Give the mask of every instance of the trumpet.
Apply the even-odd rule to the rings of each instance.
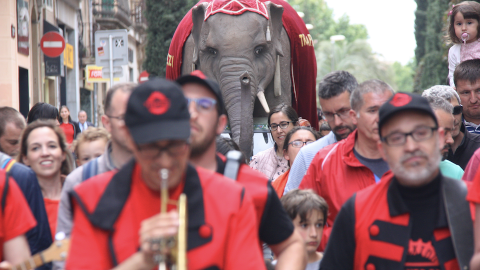
[[[157,240],[156,244],[159,251],[163,252],[169,250],[169,254],[165,255],[161,253],[155,256],[155,260],[159,265],[159,270],[165,270],[169,269],[174,270],[187,270],[187,259],[186,255],[187,251],[187,198],[185,194],[181,194],[178,201],[169,200],[168,189],[168,177],[169,173],[168,169],[160,169],[161,183],[161,213],[167,213],[167,205],[169,204],[177,206],[179,217],[179,226],[177,235],[172,237]]]

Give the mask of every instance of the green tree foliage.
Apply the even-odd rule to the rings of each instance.
[[[417,6],[415,13],[415,34],[416,42],[417,46],[415,50],[415,57],[418,64],[425,54],[425,35],[426,31],[427,17],[426,13],[428,5],[428,0],[416,0]]]
[[[165,76],[167,56],[169,47],[177,26],[189,10],[198,1],[190,0],[146,0],[146,10],[145,15],[148,22],[147,36],[148,42],[146,49],[146,59],[143,65],[144,69],[150,74],[160,76]]]
[[[416,64],[414,60],[412,59],[407,65],[403,66],[400,62],[395,62],[392,66],[394,74],[394,82],[396,86],[395,90],[405,92],[413,92],[413,86]]]
[[[344,70],[350,72],[360,82],[371,79],[378,79],[387,82],[396,90],[397,86],[394,73],[394,69],[388,64],[379,60],[379,56],[373,53],[372,49],[366,40],[358,39],[352,42],[345,41],[343,42],[337,42],[334,44],[328,41],[323,41],[316,45],[317,71],[317,78],[320,79],[332,71],[337,70]]]
[[[311,24],[315,27],[309,31],[313,40],[321,41],[328,40],[333,35],[344,35],[347,41],[351,42],[357,39],[367,39],[368,35],[365,25],[355,24],[350,24],[350,20],[348,16],[344,15],[335,21],[333,17],[333,10],[329,8],[323,0],[289,0],[288,3],[296,10],[304,13],[303,19],[306,24]]]

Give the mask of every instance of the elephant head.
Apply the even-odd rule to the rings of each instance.
[[[290,58],[290,50],[288,40],[282,22],[283,7],[266,1],[265,6],[268,16],[248,11],[240,15],[234,15],[222,13],[216,13],[205,18],[207,3],[200,4],[192,9],[192,16],[193,26],[191,34],[193,38],[193,50],[191,58],[193,69],[199,69],[207,76],[217,81],[221,88],[227,111],[233,139],[247,156],[251,155],[252,151],[254,106],[256,111],[262,110],[262,116],[266,116],[271,106],[284,102],[291,105]],[[284,54],[288,54],[288,59],[280,60]],[[285,48],[285,40],[287,40],[287,48]],[[184,62],[188,67],[188,62]]]

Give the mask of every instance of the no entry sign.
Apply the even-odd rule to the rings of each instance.
[[[63,37],[57,32],[52,31],[47,33],[41,38],[40,45],[41,49],[46,56],[54,58],[60,56],[64,50],[65,48],[65,41]]]
[[[142,83],[143,83],[149,80],[149,73],[146,72],[148,71],[145,71],[141,72],[141,73],[138,80],[140,85]]]

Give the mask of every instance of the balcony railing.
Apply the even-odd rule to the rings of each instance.
[[[147,22],[146,18],[144,14],[146,10],[146,5],[144,0],[137,0],[135,1],[131,1],[131,20],[135,26],[135,27],[139,27],[144,29],[145,30],[147,26]]]
[[[112,29],[125,29],[132,25],[130,13],[128,5],[128,0],[92,0],[92,12],[95,18],[96,22],[105,26],[101,28]]]

